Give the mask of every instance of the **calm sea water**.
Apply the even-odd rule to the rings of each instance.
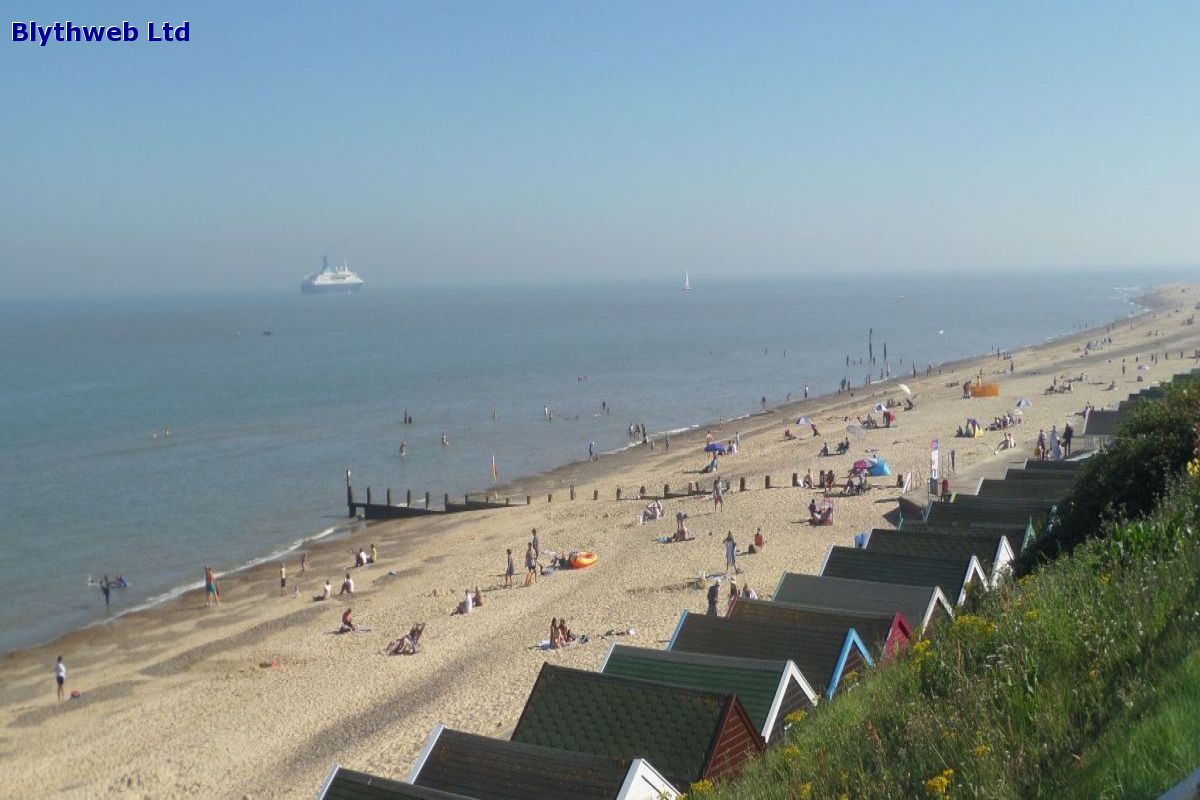
[[[368,287],[356,295],[307,297],[287,290],[274,297],[0,304],[0,587],[0,651],[33,643],[106,616],[100,592],[86,581],[121,571],[133,586],[113,593],[113,615],[197,583],[204,563],[228,571],[331,529],[344,519],[344,469],[353,468],[357,485],[456,494],[488,486],[493,452],[503,480],[586,457],[589,440],[605,451],[623,447],[631,420],[660,431],[752,412],[764,395],[774,404],[810,385],[813,394],[831,392],[846,372],[845,357],[865,357],[871,327],[878,357],[885,342],[895,375],[912,367],[1034,342],[1130,314],[1129,292],[1113,289],[1124,281],[1093,274],[1083,277],[1012,281],[1000,294],[961,280],[904,281],[904,290],[890,289],[888,280],[711,282],[696,279],[686,295],[676,284],[399,292]],[[864,379],[865,366],[848,370],[856,385]],[[543,421],[544,404],[556,410],[553,423]],[[408,441],[407,459],[397,455],[400,439]],[[416,424],[401,425],[406,408]],[[603,399],[612,414],[598,415]]]

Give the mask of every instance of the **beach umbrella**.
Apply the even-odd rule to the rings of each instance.
[[[858,436],[862,436],[865,434],[865,430],[859,425],[855,424],[849,424],[846,429],[848,433]]]
[[[1028,408],[1032,406],[1032,402],[1027,398],[1020,398],[1016,404],[1017,408],[1021,409]]]
[[[724,445],[716,442],[709,444],[703,449],[708,452],[723,454],[727,451]]]
[[[867,470],[872,466],[871,462],[865,459],[861,459],[854,462],[851,468],[856,471],[863,471]]]
[[[810,420],[806,417],[802,417],[797,419],[795,424],[807,426],[811,424]]]
[[[883,412],[887,410],[886,404],[881,403],[877,403],[873,409],[876,412]]]
[[[911,396],[912,392],[910,388],[906,384],[900,383],[897,387],[907,395]]]

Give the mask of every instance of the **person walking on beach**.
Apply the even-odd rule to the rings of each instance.
[[[1063,450],[1066,457],[1070,458],[1072,454],[1071,444],[1074,432],[1070,422],[1066,422],[1065,425],[1062,436]]]
[[[281,596],[286,593],[286,565],[282,561],[279,565],[280,585],[280,592]]]
[[[718,476],[714,481],[712,498],[715,506],[717,509],[723,512],[723,496],[720,479]]]
[[[525,564],[527,572],[525,582],[526,587],[536,582],[537,578],[536,569],[537,560],[536,555],[536,551],[532,541],[527,544],[527,550],[525,558]]]
[[[100,584],[100,589],[103,595],[107,612],[110,607],[110,602],[111,584],[107,574],[105,574]]]
[[[598,457],[595,452],[595,444],[594,440],[589,442],[588,448],[589,456],[589,460],[594,462],[598,460]]]
[[[804,389],[804,398],[806,401],[809,397],[809,386],[805,384]]]
[[[707,595],[707,601],[708,605],[706,614],[709,616],[719,616],[718,607],[720,580],[715,580],[708,590]]]
[[[507,559],[505,577],[505,588],[512,588],[512,580],[515,573],[515,566],[511,547],[506,549]]]
[[[536,528],[531,528],[532,538],[532,544],[535,563],[540,557],[540,542],[538,533]]]
[[[732,535],[732,531],[730,529],[724,541],[726,557],[726,574],[736,574],[738,570],[736,562],[737,548],[737,544]]]
[[[308,552],[301,553],[300,574],[304,574],[306,572],[308,560]]]
[[[59,654],[55,667],[55,675],[57,687],[57,698],[60,703],[64,700],[64,688],[67,672],[66,666],[63,661],[63,657]]]
[[[214,601],[218,607],[221,605],[219,586],[216,578],[210,566],[206,565],[204,568],[204,576],[206,596],[206,607],[211,607]]]

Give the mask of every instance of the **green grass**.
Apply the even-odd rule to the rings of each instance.
[[[727,798],[880,797],[1151,797],[1200,766],[1200,497],[1200,479],[1194,477],[1173,487],[1151,513],[1137,522],[1105,526],[1103,533],[1032,573],[973,601],[972,607],[902,659],[866,675],[843,694],[790,728],[780,745],[749,765],[741,779],[691,795]]]
[[[1179,663],[1164,672],[1152,695],[1138,713],[1130,712],[1114,722],[1100,739],[1085,750],[1077,782],[1070,787],[1070,797],[1082,798],[1152,797],[1160,794],[1200,765],[1200,642],[1192,635],[1194,649]]]

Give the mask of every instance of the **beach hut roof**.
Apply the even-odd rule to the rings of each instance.
[[[929,504],[923,521],[935,525],[958,524],[979,527],[996,526],[1029,525],[1045,519],[1049,512],[1048,508],[1031,509],[1020,504],[1008,505],[997,500],[981,506],[973,502],[959,502],[934,502]],[[900,526],[903,530],[909,524],[906,517],[904,523]]]
[[[779,659],[769,660],[670,651],[613,644],[600,669],[605,674],[628,677],[723,693],[735,693],[765,740],[769,741],[773,732],[782,729],[784,716],[796,710],[813,708],[819,697],[792,661]]]
[[[562,667],[546,663],[541,670],[511,738],[515,742],[561,748],[571,751],[618,758],[639,757],[647,759],[675,786],[685,787],[696,781],[737,773],[748,756],[763,751],[764,741],[738,698],[732,693],[713,692]]]
[[[875,657],[890,657],[905,646],[912,637],[912,629],[904,615],[900,611],[884,612],[852,612],[830,609],[812,609],[775,601],[739,599],[728,616],[734,619],[761,619],[805,626],[820,626],[840,631],[854,629]]]
[[[987,536],[1001,534],[1005,535],[1014,553],[1022,552],[1037,534],[1031,521],[999,524],[979,524],[950,520],[935,522],[926,522],[916,519],[914,520],[904,520],[898,530],[914,532],[944,533],[968,536]]]
[[[1050,460],[1044,461],[1033,459],[1028,459],[1019,467],[1010,468],[1007,474],[1017,471],[1026,474],[1042,472],[1077,472],[1084,464],[1087,458],[1073,458],[1069,460],[1052,461]]]
[[[977,581],[984,589],[989,585],[986,575],[974,555],[966,559],[929,557],[876,552],[851,547],[831,546],[821,574],[864,580],[878,580],[891,583],[908,583],[921,586],[934,585],[942,589],[943,593],[957,605],[965,600],[968,586]]]
[[[1000,573],[1014,558],[1013,544],[1004,533],[992,532],[970,534],[947,532],[943,529],[939,532],[911,530],[902,531],[874,529],[867,539],[866,550],[905,555],[914,555],[966,561],[972,555],[979,559],[980,565],[990,580],[991,585],[995,585]]]
[[[1124,415],[1124,411],[1110,410],[1093,410],[1088,414],[1081,436],[1103,436],[1110,437],[1116,435],[1118,425]]]
[[[414,785],[344,768],[336,764],[328,775],[317,800],[405,800],[410,798],[414,800],[473,800],[467,796]]]
[[[852,628],[841,629],[764,619],[738,619],[692,614],[684,612],[668,647],[672,651],[726,655],[735,653],[743,657],[769,659],[788,659],[794,662],[812,687],[827,697],[833,697],[845,671],[875,664],[869,649],[859,634]]]
[[[1012,480],[985,478],[980,481],[976,497],[987,499],[1059,503],[1070,494],[1073,480],[1064,481],[1046,480]]]
[[[924,629],[941,616],[953,616],[952,606],[937,586],[923,586],[851,579],[795,573],[784,573],[773,595],[773,602],[813,609],[840,610],[854,613],[901,612],[911,624]]]
[[[630,796],[629,786],[653,787],[656,798],[659,791],[673,797],[676,789],[644,760],[632,757],[607,757],[498,739],[449,729],[439,725],[431,734],[409,776],[410,784],[428,791],[450,792],[444,797],[478,797],[490,800],[521,800],[528,797],[564,797],[608,800]],[[647,793],[640,792],[631,796],[642,797]]]

